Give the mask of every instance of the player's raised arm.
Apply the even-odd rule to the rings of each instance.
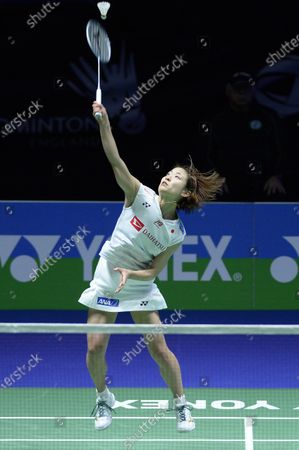
[[[126,200],[126,206],[130,205],[134,200],[140,185],[139,180],[134,177],[129,171],[125,163],[120,156],[111,129],[108,115],[104,106],[96,102],[93,102],[93,113],[99,112],[103,115],[97,121],[99,124],[101,138],[104,150],[108,160],[111,165],[117,182],[121,189],[124,191]]]

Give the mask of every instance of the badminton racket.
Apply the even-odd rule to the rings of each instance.
[[[101,104],[102,100],[100,67],[100,64],[109,62],[111,55],[111,46],[109,38],[104,28],[95,20],[92,19],[88,21],[86,28],[86,32],[87,40],[91,50],[97,58],[98,64],[98,84],[96,92],[96,101]],[[95,116],[97,118],[102,118],[102,113],[96,111]]]

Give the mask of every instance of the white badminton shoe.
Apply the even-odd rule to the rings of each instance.
[[[176,413],[177,427],[177,431],[180,432],[189,432],[194,430],[195,428],[195,423],[190,412],[191,408],[187,403],[185,399],[185,395],[176,399],[174,399],[174,408]]]
[[[98,430],[103,430],[110,426],[112,422],[112,413],[113,409],[112,409],[115,403],[115,396],[110,391],[108,396],[104,399],[100,397],[97,397],[96,404],[96,405],[92,413],[93,416],[94,414],[95,420],[95,429]]]

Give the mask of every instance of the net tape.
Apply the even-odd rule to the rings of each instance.
[[[87,334],[91,333],[114,334],[168,334],[205,335],[209,334],[214,335],[226,335],[230,334],[241,335],[299,335],[299,325],[276,325],[260,324],[256,325],[240,324],[183,324],[177,325],[155,324],[151,325],[147,324],[85,324],[63,323],[0,323],[0,333],[44,333]]]

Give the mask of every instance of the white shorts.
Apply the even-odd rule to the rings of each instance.
[[[83,291],[78,301],[88,307],[94,309],[113,312],[130,311],[153,311],[167,308],[166,302],[154,281],[141,281],[128,279],[123,289],[118,294],[114,294],[120,282],[120,273],[113,270],[114,266],[104,258],[100,256],[93,279],[90,283],[90,287]]]

